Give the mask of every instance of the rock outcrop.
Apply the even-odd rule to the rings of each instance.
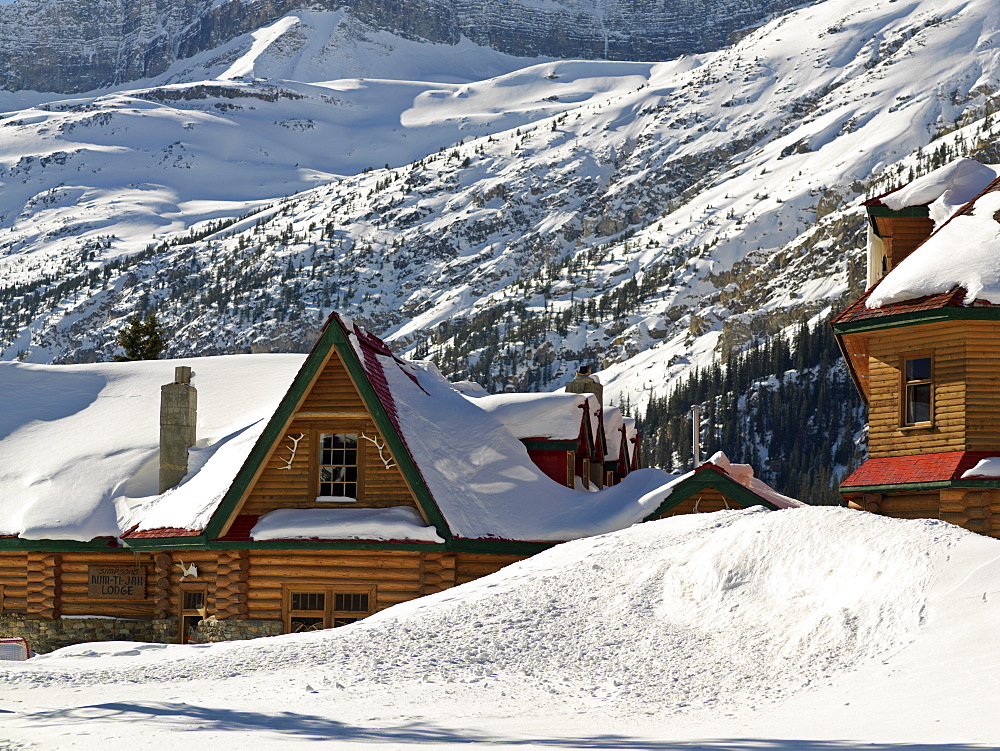
[[[20,0],[10,5],[0,5],[0,89],[78,93],[160,75],[173,64],[260,28],[295,10],[345,9],[353,17],[371,27],[395,33],[401,37],[455,45],[464,36],[484,46],[516,56],[628,60],[666,60],[684,54],[717,49],[731,41],[735,33],[800,3],[795,0],[584,0],[286,0],[230,0],[221,4],[213,0]]]

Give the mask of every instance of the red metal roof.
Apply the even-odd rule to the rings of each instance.
[[[874,288],[873,286],[847,308],[832,319],[834,324],[871,319],[906,313],[949,307],[964,307],[963,301],[967,293],[962,287],[956,287],[947,292],[922,297],[902,302],[889,304],[876,308],[870,309],[865,306],[865,302]],[[997,307],[991,304],[978,302],[977,306]]]
[[[962,474],[973,467],[983,458],[999,455],[1000,451],[955,451],[897,457],[870,458],[841,483],[841,489],[846,490],[855,487],[948,481],[961,479]]]
[[[141,531],[129,531],[122,535],[123,539],[165,538],[178,537],[189,537],[201,535],[201,530],[196,530],[176,528],[161,528]]]
[[[226,534],[214,541],[223,542],[250,542],[249,533],[256,524],[260,515],[255,515],[239,514],[235,519]]]

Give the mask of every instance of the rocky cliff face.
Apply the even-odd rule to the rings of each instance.
[[[346,8],[348,13],[369,26],[414,39],[455,45],[463,35],[482,45],[517,56],[629,60],[660,60],[718,48],[730,41],[734,33],[801,2],[794,0],[511,0],[227,0],[19,0],[11,5],[0,6],[0,88],[10,91],[29,90],[71,93],[112,86],[161,74],[173,64],[264,26],[291,11]]]

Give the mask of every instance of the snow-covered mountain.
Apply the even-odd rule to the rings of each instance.
[[[449,68],[449,54],[463,48],[489,77],[415,82],[389,79],[324,79],[323,54],[307,56],[287,40],[300,31],[318,45],[337,14],[297,12],[231,42],[226,61],[198,59],[213,80],[167,83],[180,69],[138,88],[20,105],[0,120],[2,357],[40,362],[106,359],[125,316],[154,305],[173,335],[170,355],[305,349],[331,308],[355,316],[411,354],[432,356],[450,374],[466,373],[493,386],[554,387],[581,361],[600,362],[610,399],[641,404],[698,366],[806,320],[819,322],[862,287],[863,219],[856,203],[872,176],[881,190],[957,155],[993,156],[1000,9],[985,0],[828,0],[776,18],[727,49],[661,63],[544,60],[531,65],[466,41],[457,47],[371,36],[352,48],[361,62],[386,58],[427,79]]]
[[[596,58],[624,60],[661,59],[718,48],[731,42],[734,35],[778,12],[799,4],[798,0],[675,0],[655,3],[642,0],[350,0],[19,0],[11,5],[0,5],[0,89],[81,92],[161,75],[177,62],[191,64],[224,62],[233,52],[230,42],[293,14],[322,15],[333,22],[321,42],[300,28],[283,36],[281,49],[307,65],[331,68],[359,66],[349,53],[353,46],[385,35],[461,49],[471,41],[474,45],[521,57]],[[379,76],[378,68],[366,70],[352,75]]]

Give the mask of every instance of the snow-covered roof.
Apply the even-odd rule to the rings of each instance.
[[[907,207],[927,206],[931,218],[937,227],[984,190],[1000,175],[1000,165],[985,165],[971,158],[959,158],[919,178],[868,203],[872,204],[879,203],[894,211],[899,211]]]
[[[604,427],[607,445],[604,461],[616,461],[620,458],[624,437],[625,427],[622,413],[617,407],[604,407],[603,416]],[[625,459],[628,463],[629,455],[626,447]]]
[[[598,428],[598,416],[601,408],[596,395],[558,392],[554,393],[505,393],[472,398],[477,407],[491,414],[518,439],[541,438],[556,440],[576,440],[580,435],[584,414],[591,420],[591,435],[596,435]]]
[[[893,210],[915,205],[927,205],[936,228],[930,236],[887,274],[870,292],[865,302],[867,309],[878,309],[892,304],[943,293],[959,288],[965,291],[963,304],[969,305],[976,301],[1000,304],[1000,222],[996,218],[1000,209],[1000,166],[986,166],[969,159],[960,159],[933,172],[900,190],[880,198],[882,203]]]
[[[304,359],[302,355],[272,354],[197,358],[180,360],[76,365],[34,365],[0,361],[0,535],[33,539],[90,540],[97,537],[116,537],[138,521],[158,527],[200,528],[225,492]],[[159,387],[173,380],[176,365],[192,366],[199,391],[198,444],[191,452],[191,471],[183,484],[161,496],[158,491]]]
[[[444,542],[434,529],[425,524],[416,509],[408,507],[391,507],[389,508],[325,509],[310,508],[306,509],[286,508],[273,510],[260,517],[250,532],[250,538],[255,541],[301,539],[344,540],[371,540],[417,542]]]
[[[0,362],[0,536],[85,541],[103,537],[192,535],[205,529],[231,490],[303,363],[302,355],[240,355],[179,360],[58,366]],[[429,363],[406,361],[394,356],[383,343],[346,319],[332,318],[344,354],[356,357],[452,535],[459,538],[534,541],[559,541],[621,529],[650,515],[667,494],[672,476],[654,468],[630,473],[619,485],[597,492],[580,492],[555,483],[533,463],[520,437],[578,438],[584,410],[596,432],[600,409],[593,395],[555,394],[469,397],[475,390],[464,384],[459,392]],[[322,538],[438,542],[440,537],[410,510],[394,511],[407,519],[377,519],[362,509],[312,509],[307,516],[272,512],[256,520],[255,539]],[[199,392],[198,443],[189,453],[189,472],[177,487],[158,494],[159,393],[179,364],[191,365]]]
[[[704,466],[709,465],[745,487],[759,497],[769,502],[780,509],[803,507],[808,505],[797,499],[792,498],[779,493],[755,476],[753,467],[748,464],[732,463],[724,452],[720,451],[714,454]]]
[[[655,468],[631,472],[618,485],[595,492],[581,492],[555,483],[532,462],[523,443],[496,414],[511,416],[521,408],[527,416],[555,404],[577,404],[569,398],[582,397],[581,403],[592,403],[587,395],[551,394],[534,399],[510,398],[530,395],[468,398],[454,390],[431,363],[405,361],[392,355],[380,341],[346,321],[350,341],[373,382],[383,383],[376,391],[391,416],[415,464],[455,537],[469,539],[495,539],[529,541],[561,541],[619,530],[652,514],[669,493],[673,476]],[[579,433],[579,422],[570,436],[575,439]],[[579,410],[567,409],[579,421]]]

